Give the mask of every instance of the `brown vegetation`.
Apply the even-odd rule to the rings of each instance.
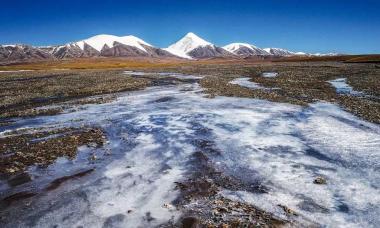
[[[150,83],[145,79],[138,79],[126,76],[120,72],[110,71],[38,71],[34,72],[25,72],[0,74],[0,117],[7,117],[28,116],[59,113],[59,110],[45,109],[35,109],[35,107],[76,98],[80,98],[95,95],[112,93],[131,90],[137,90],[143,88]]]
[[[334,61],[348,63],[380,63],[380,55],[372,54],[374,55],[348,55],[328,56],[297,56],[285,57],[273,60],[275,62],[317,62]]]
[[[10,135],[0,138],[0,174],[13,174],[23,170],[32,165],[36,165],[45,166],[51,164],[59,157],[65,156],[71,159],[75,158],[78,146],[83,145],[89,145],[93,143],[96,145],[101,145],[105,142],[105,137],[103,133],[100,129],[85,128],[81,129],[65,128],[49,131],[45,131],[34,133],[19,133],[15,132],[15,135]]]

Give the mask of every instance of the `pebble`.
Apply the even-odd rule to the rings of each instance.
[[[313,182],[315,184],[320,184],[318,185],[327,184],[327,182],[325,178],[321,177],[317,177]]]

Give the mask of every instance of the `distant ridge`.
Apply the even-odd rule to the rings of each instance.
[[[82,58],[103,57],[140,57],[163,58],[174,58],[199,59],[221,57],[228,58],[233,57],[235,58],[257,56],[297,56],[301,55],[310,56],[333,56],[338,54],[333,53],[325,54],[308,54],[301,52],[293,52],[279,48],[266,48],[262,49],[251,44],[243,43],[232,43],[223,47],[219,47],[212,43],[205,40],[192,32],[189,32],[179,40],[166,48],[161,48],[155,47],[141,39],[135,36],[130,35],[126,36],[118,36],[103,34],[97,35],[83,40],[72,42],[62,45],[39,47],[21,44],[9,45],[0,45],[0,62],[35,61],[33,60],[56,59]]]
[[[228,51],[234,54],[241,56],[249,56],[262,55],[267,56],[265,55],[270,55],[272,54],[268,52],[263,49],[257,47],[251,44],[243,43],[232,43],[230,44],[223,47],[223,48]]]

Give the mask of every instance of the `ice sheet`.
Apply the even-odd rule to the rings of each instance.
[[[217,97],[210,99],[204,97],[198,84],[156,87],[137,92],[123,94],[116,100],[110,103],[85,105],[76,110],[54,116],[17,119],[13,126],[23,128],[92,125],[104,128],[110,142],[105,148],[121,156],[98,168],[94,174],[37,197],[33,201],[31,206],[21,210],[19,205],[10,208],[5,211],[18,216],[4,227],[28,226],[45,227],[57,224],[69,227],[83,226],[88,227],[100,227],[108,224],[125,227],[139,227],[154,226],[176,220],[182,213],[176,209],[162,206],[172,202],[178,195],[174,182],[187,178],[188,164],[191,155],[195,152],[194,140],[206,138],[215,143],[222,153],[210,158],[218,169],[247,183],[259,183],[268,188],[267,193],[224,190],[219,194],[237,200],[241,200],[277,214],[286,217],[278,204],[285,205],[310,221],[330,227],[376,227],[380,222],[380,185],[380,126],[363,121],[334,105],[326,103],[316,103],[308,107],[276,103],[261,100],[231,97]],[[317,185],[312,182],[318,175],[327,179],[327,185]],[[210,130],[204,135],[193,129],[200,126]]]

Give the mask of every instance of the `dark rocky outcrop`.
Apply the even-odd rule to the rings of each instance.
[[[235,56],[231,53],[222,48],[214,46],[215,45],[208,45],[206,46],[201,46],[194,49],[188,53],[187,54],[192,57],[198,59],[206,58],[221,57],[231,57]]]
[[[111,48],[106,45],[104,45],[103,49],[102,49],[100,54],[101,56],[110,57],[130,57],[145,56],[149,56],[149,54],[138,48],[123,44],[116,42],[114,42],[114,46],[112,47]]]
[[[174,55],[167,51],[160,48],[156,48],[156,47],[149,46],[142,44],[142,45],[147,52],[149,53],[151,57],[178,57]]]
[[[0,46],[0,62],[4,62],[5,61],[9,62],[22,61],[34,60],[49,59],[54,59],[54,56],[50,53],[46,51],[39,48],[34,47],[27,45],[9,45],[5,46]]]

